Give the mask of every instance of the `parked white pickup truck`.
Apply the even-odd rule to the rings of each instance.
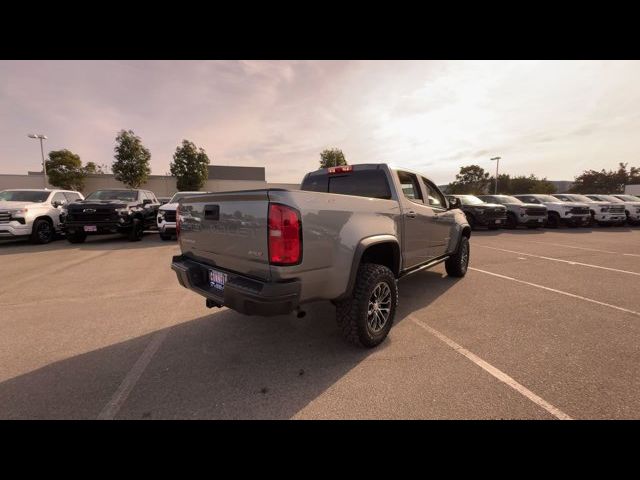
[[[0,191],[0,238],[14,238],[29,237],[33,243],[46,244],[54,239],[56,233],[61,231],[60,226],[60,217],[64,206],[75,201],[84,199],[82,194],[75,191],[39,189],[11,189]]]
[[[574,226],[580,226],[589,225],[591,218],[589,209],[586,203],[572,202],[564,202],[553,196],[544,194],[521,194],[513,196],[524,202],[533,204],[544,205],[548,210],[547,227],[556,228],[561,225]]]

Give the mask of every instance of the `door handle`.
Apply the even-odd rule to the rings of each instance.
[[[406,213],[406,216],[410,218],[414,218],[416,217],[416,213],[414,211],[410,211]]]

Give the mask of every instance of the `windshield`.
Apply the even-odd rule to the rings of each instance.
[[[631,202],[640,202],[640,198],[632,195],[617,195],[616,197],[624,201]]]
[[[583,195],[576,194],[573,194],[569,195],[556,195],[557,198],[559,198],[564,201],[570,201],[588,203],[593,203],[594,201],[588,197]]]
[[[477,205],[484,204],[485,202],[478,198],[472,195],[461,195],[457,198],[459,198],[463,206],[464,205]]]
[[[618,198],[615,197],[610,195],[599,195],[603,200],[608,201],[614,203],[623,203],[623,201]]]
[[[24,191],[17,190],[15,191],[0,191],[0,201],[11,201],[28,202],[32,202],[41,203],[46,201],[49,196],[51,192],[43,191],[30,191],[26,190]]]
[[[90,195],[86,197],[86,200],[117,200],[129,202],[136,201],[138,197],[138,191],[118,190],[100,190],[90,194]]]
[[[207,192],[176,192],[167,203],[176,203],[180,202],[183,198],[191,196],[205,195],[209,193]]]
[[[515,197],[506,195],[500,195],[492,197],[496,199],[496,203],[504,204],[507,203],[514,203],[519,204],[523,203],[523,202]]]
[[[536,195],[534,198],[546,203],[558,202],[558,199],[550,195]]]

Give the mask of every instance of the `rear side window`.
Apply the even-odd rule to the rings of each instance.
[[[401,184],[401,188],[403,193],[405,197],[413,201],[424,203],[423,198],[418,181],[417,177],[413,174],[407,172],[399,171],[397,173]]]
[[[318,175],[310,175],[306,177],[300,190],[332,193],[336,194],[351,195],[371,198],[388,199],[392,198],[386,175],[382,170],[363,170],[361,171],[356,171],[346,175],[332,175],[328,174]]]

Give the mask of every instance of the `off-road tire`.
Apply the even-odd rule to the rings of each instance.
[[[79,233],[74,233],[72,234],[68,233],[67,232],[66,237],[69,243],[75,244],[84,243],[87,237],[86,233],[81,232]]]
[[[142,221],[137,218],[132,219],[132,224],[131,228],[127,234],[128,241],[138,241],[142,240],[144,228]]]
[[[55,237],[55,230],[53,225],[51,221],[43,218],[35,219],[32,229],[32,233],[30,237],[31,243],[36,244],[46,244],[51,242]]]
[[[393,273],[388,267],[379,264],[365,263],[360,265],[357,275],[352,297],[346,300],[335,302],[336,308],[336,319],[344,337],[348,341],[358,346],[369,348],[377,346],[385,339],[393,324],[398,302],[398,294],[397,281]],[[381,330],[374,333],[368,325],[369,302],[376,286],[381,283],[387,284],[390,290],[390,300],[389,315]]]
[[[469,240],[466,236],[462,236],[456,253],[448,258],[445,262],[445,268],[448,275],[454,277],[463,277],[467,274],[470,251]]]

